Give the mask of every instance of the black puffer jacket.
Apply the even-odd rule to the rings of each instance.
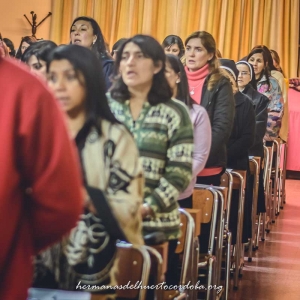
[[[233,125],[235,108],[234,103],[234,98],[231,85],[228,79],[222,76],[220,80],[215,85],[212,90],[208,91],[207,86],[210,75],[209,74],[204,83],[202,93],[201,104],[207,111],[210,119],[212,130],[212,142],[209,157],[205,167],[207,168],[212,167],[226,167],[227,154],[226,153],[226,147]]]
[[[254,107],[256,124],[256,129],[255,140],[252,147],[249,151],[249,155],[263,157],[263,140],[266,130],[267,123],[268,117],[268,110],[269,99],[265,96],[254,89],[251,85],[247,85],[242,92],[244,94],[250,99]]]
[[[255,115],[253,106],[251,101],[245,95],[238,91],[234,96],[235,100],[235,115],[233,128],[228,142],[227,149],[227,156],[228,158],[227,165],[229,168],[242,170],[248,170],[249,164],[249,154],[248,152],[253,143],[255,139]]]

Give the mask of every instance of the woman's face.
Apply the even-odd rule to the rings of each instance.
[[[153,61],[151,58],[145,57],[139,46],[132,42],[128,42],[125,46],[122,53],[119,70],[123,80],[130,90],[130,88],[137,88],[142,90],[151,87],[154,75],[158,73],[161,69],[161,65],[155,66]]]
[[[170,86],[173,92],[173,96],[176,97],[177,89],[177,83],[181,82],[180,81],[180,77],[179,74],[177,74],[171,66],[171,65],[167,60],[166,64],[166,68],[165,73],[166,79],[167,79]]]
[[[263,58],[263,54],[261,53],[255,53],[249,58],[248,62],[253,65],[255,76],[257,80],[260,77],[261,73],[263,70],[265,66],[264,60]]]
[[[42,60],[38,60],[36,56],[34,55],[32,55],[29,59],[27,63],[29,65],[31,72],[43,79],[46,80],[46,71],[47,73],[46,66],[46,62]]]
[[[239,72],[237,80],[237,82],[239,89],[243,89],[251,80],[251,77],[249,67],[245,64],[241,63],[237,65],[237,68]]]
[[[177,45],[179,44],[171,44],[173,45],[164,48],[165,55],[166,54],[172,54],[176,56],[179,56],[180,50],[179,46]]]
[[[97,37],[94,35],[92,26],[90,22],[89,21],[81,20],[77,20],[72,26],[70,35],[71,43],[71,44],[75,44],[83,46],[87,48],[91,48],[94,42],[96,42]]]
[[[186,46],[185,53],[186,61],[186,65],[189,70],[193,72],[198,70],[208,63],[208,61],[212,59],[213,58],[213,54],[212,53],[208,53],[205,47],[203,46],[200,38],[193,38],[188,41],[188,42]]]
[[[21,45],[21,52],[22,54],[26,51],[25,50],[31,45],[26,42],[24,40]]]
[[[48,81],[49,86],[53,91],[55,96],[61,105],[63,109],[63,111],[70,115],[76,116],[79,113],[83,112],[85,109],[86,90],[84,86],[84,79],[82,75],[76,73],[72,64],[66,59],[60,60],[53,60],[51,63],[49,68]]]

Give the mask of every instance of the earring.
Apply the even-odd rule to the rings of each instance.
[[[94,39],[93,44],[94,45],[96,41]]]
[[[176,83],[179,83],[181,81],[178,79],[177,78]]]

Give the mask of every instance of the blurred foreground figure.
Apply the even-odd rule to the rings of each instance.
[[[44,86],[34,76],[11,61],[0,57],[0,88],[1,92],[0,105],[0,134],[2,141],[0,148],[0,235],[1,239],[0,256],[0,299],[10,300],[27,299],[27,290],[32,280],[32,256],[58,240],[72,228],[74,227],[83,208],[80,176],[77,160],[60,111],[54,99]]]

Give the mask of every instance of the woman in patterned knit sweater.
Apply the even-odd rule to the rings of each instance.
[[[193,145],[193,129],[187,108],[183,103],[175,99],[171,99],[172,92],[165,76],[165,54],[159,43],[153,37],[142,35],[137,35],[127,40],[117,52],[115,78],[109,97],[111,110],[118,120],[124,123],[133,135],[138,148],[145,175],[144,202],[142,211],[143,221],[143,235],[158,231],[164,232],[169,242],[169,263],[175,251],[180,233],[179,225],[180,221],[178,209],[178,197],[188,186],[192,177]],[[168,282],[168,275],[165,280]]]
[[[141,216],[140,212],[143,196],[143,185],[142,168],[138,160],[138,151],[130,134],[125,127],[118,122],[110,111],[105,94],[105,83],[101,70],[101,63],[90,50],[78,45],[60,46],[53,51],[47,65],[49,85],[66,115],[66,120],[71,135],[75,140],[80,157],[84,185],[85,197],[87,204],[76,226],[69,235],[60,243],[43,252],[37,260],[34,286],[72,290],[80,290],[84,285],[86,291],[98,293],[97,299],[115,299],[115,290],[103,288],[100,290],[101,286],[113,286],[117,284],[114,277],[115,272],[116,240],[120,238],[138,246],[143,244]]]

